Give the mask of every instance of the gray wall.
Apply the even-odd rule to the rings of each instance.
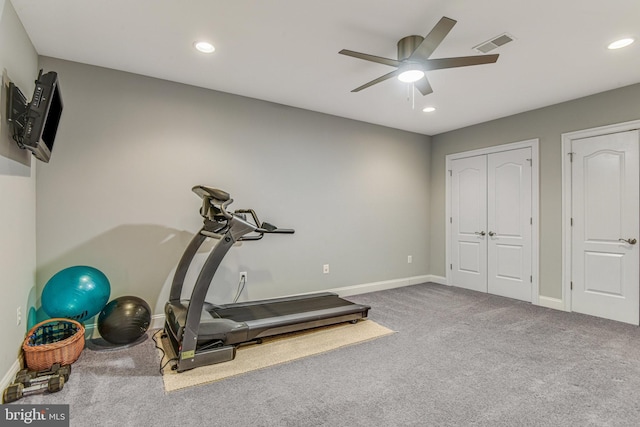
[[[275,235],[231,249],[210,291],[210,299],[226,303],[235,295],[239,271],[248,271],[248,283],[241,299],[272,297],[423,275],[429,272],[429,137],[266,102],[77,63],[41,57],[41,67],[58,72],[65,109],[50,163],[39,165],[37,185],[37,280],[40,287],[56,272],[69,265],[88,264],[100,269],[111,279],[112,297],[133,293],[145,299],[161,313],[172,271],[192,235],[201,226],[200,200],[190,189],[197,184],[215,186],[230,192],[235,200],[231,208],[254,208],[263,221],[297,230],[295,235]],[[321,274],[324,263],[330,264],[330,275]],[[413,255],[413,264],[407,264],[407,255]],[[196,260],[201,266],[203,254]]]
[[[30,156],[20,150],[8,135],[5,113],[4,92],[0,104],[0,294],[0,321],[1,329],[0,338],[2,342],[0,349],[0,378],[1,382],[9,381],[13,378],[3,378],[16,361],[27,328],[30,303],[35,301],[36,239],[35,222],[36,185],[35,172],[35,162],[29,166]],[[0,72],[6,71],[5,75],[9,78],[30,98],[34,88],[34,81],[37,76],[37,55],[10,1],[0,0]],[[22,322],[17,326],[17,311],[19,307],[22,313]]]
[[[561,179],[561,134],[568,132],[639,119],[640,115],[640,84],[638,84],[571,101],[438,135],[432,137],[430,177],[431,191],[431,274],[445,276],[445,155],[501,144],[539,138],[540,146],[540,295],[561,299]]]

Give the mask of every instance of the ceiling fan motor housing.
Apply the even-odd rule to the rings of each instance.
[[[402,61],[407,59],[423,41],[424,37],[417,35],[412,35],[402,38],[397,44],[397,57],[398,61]]]

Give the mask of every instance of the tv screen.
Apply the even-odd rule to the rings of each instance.
[[[63,108],[63,103],[57,76],[56,72],[50,72],[43,74],[41,69],[38,78],[32,99],[27,108],[26,122],[22,139],[22,143],[24,147],[32,151],[36,158],[44,162],[49,162]]]

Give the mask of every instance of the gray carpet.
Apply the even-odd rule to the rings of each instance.
[[[370,319],[399,332],[376,340],[207,385],[165,394],[158,368],[158,358],[151,339],[126,349],[108,351],[95,345],[85,350],[74,366],[69,382],[60,393],[27,397],[23,403],[70,403],[71,426],[170,426],[193,425],[246,426],[637,426],[640,422],[640,328],[582,315],[551,310],[503,298],[432,284],[425,284],[350,297],[354,301],[371,305]]]

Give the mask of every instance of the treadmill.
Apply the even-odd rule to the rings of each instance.
[[[228,192],[204,186],[195,186],[192,190],[203,199],[200,213],[204,220],[203,226],[190,242],[177,267],[172,283],[169,300],[165,306],[166,319],[162,339],[167,356],[176,363],[171,368],[179,372],[202,366],[234,360],[238,345],[249,343],[260,343],[262,338],[275,335],[346,322],[355,323],[367,317],[370,306],[356,304],[340,298],[337,294],[326,292],[255,301],[217,305],[205,302],[206,295],[215,273],[229,249],[237,242],[259,240],[266,234],[293,234],[295,230],[278,228],[266,222],[260,223],[254,209],[243,209],[230,212],[226,209],[233,201]],[[207,238],[219,239],[202,267],[189,300],[180,299],[185,278],[194,257]]]

